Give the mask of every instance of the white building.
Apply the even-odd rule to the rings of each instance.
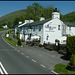
[[[56,39],[60,40],[61,45],[62,44],[65,44],[67,34],[68,35],[75,35],[75,23],[66,22],[62,22],[60,19],[60,13],[56,12],[54,12],[52,13],[52,17],[53,18],[49,19],[44,20],[46,19],[42,17],[41,16],[40,21],[36,22],[32,21],[34,20],[29,21],[31,20],[26,20],[25,23],[21,24],[20,25],[15,27],[15,36],[16,34],[17,29],[20,33],[19,34],[21,40],[22,38],[26,40],[27,40],[27,38],[31,39],[31,37],[36,35],[40,37],[41,37],[41,42],[39,43],[43,44],[45,42],[46,43],[51,42],[49,43],[54,44]]]
[[[5,26],[1,26],[4,28],[8,28],[8,26],[6,24]]]

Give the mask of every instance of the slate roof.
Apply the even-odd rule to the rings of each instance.
[[[64,24],[65,24],[69,27],[75,27],[75,22],[64,22]]]
[[[47,22],[51,20],[51,18],[49,19],[44,20],[31,23],[28,23],[22,26],[29,26],[36,25],[34,26],[38,25],[42,25]]]

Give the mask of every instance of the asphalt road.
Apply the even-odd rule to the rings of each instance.
[[[8,74],[53,74],[50,70],[46,68],[42,65],[40,65],[33,60],[31,60],[27,57],[24,55],[22,55],[24,54],[17,51],[6,43],[2,38],[2,34],[0,31],[0,62],[2,63]]]

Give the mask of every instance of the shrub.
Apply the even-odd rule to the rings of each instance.
[[[70,59],[70,63],[74,66],[75,66],[75,55],[73,54],[72,54]]]
[[[39,43],[39,47],[42,47],[42,45],[43,44]]]
[[[13,34],[14,39],[15,37],[15,35]]]
[[[12,40],[12,37],[9,37],[9,40]]]
[[[35,42],[35,39],[33,39],[33,42]]]
[[[57,38],[55,41],[56,42],[60,42]]]
[[[18,34],[17,36],[16,34],[15,39],[19,39]]]
[[[21,42],[25,42],[25,40],[23,39],[21,39]]]
[[[20,47],[22,44],[20,39],[17,39],[17,43]]]
[[[66,46],[70,53],[71,52],[73,54],[75,54],[75,36],[68,36],[66,42]]]
[[[9,30],[8,33],[9,35]]]
[[[67,50],[68,48],[69,52],[73,53],[72,54],[70,59],[70,63],[74,66],[75,66],[75,36],[68,36],[66,42]]]
[[[49,50],[53,50],[53,48],[51,47],[49,47]]]

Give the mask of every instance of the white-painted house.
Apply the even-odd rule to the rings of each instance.
[[[19,25],[15,27],[15,36],[16,34],[17,29],[20,33],[19,34],[21,40],[22,38],[26,40],[27,40],[27,38],[31,39],[31,37],[36,35],[40,37],[41,37],[41,43],[42,45],[45,41],[45,43],[51,42],[49,43],[54,44],[56,39],[60,40],[61,45],[62,44],[65,44],[67,34],[68,35],[75,35],[75,23],[66,22],[62,22],[60,19],[60,13],[56,12],[53,12],[52,14],[52,18],[50,19],[46,19],[45,21],[45,18],[41,17],[40,16],[40,21],[36,22],[35,22],[32,20],[25,20],[25,23]]]
[[[1,26],[4,28],[8,28],[8,26],[6,24],[5,26]]]

